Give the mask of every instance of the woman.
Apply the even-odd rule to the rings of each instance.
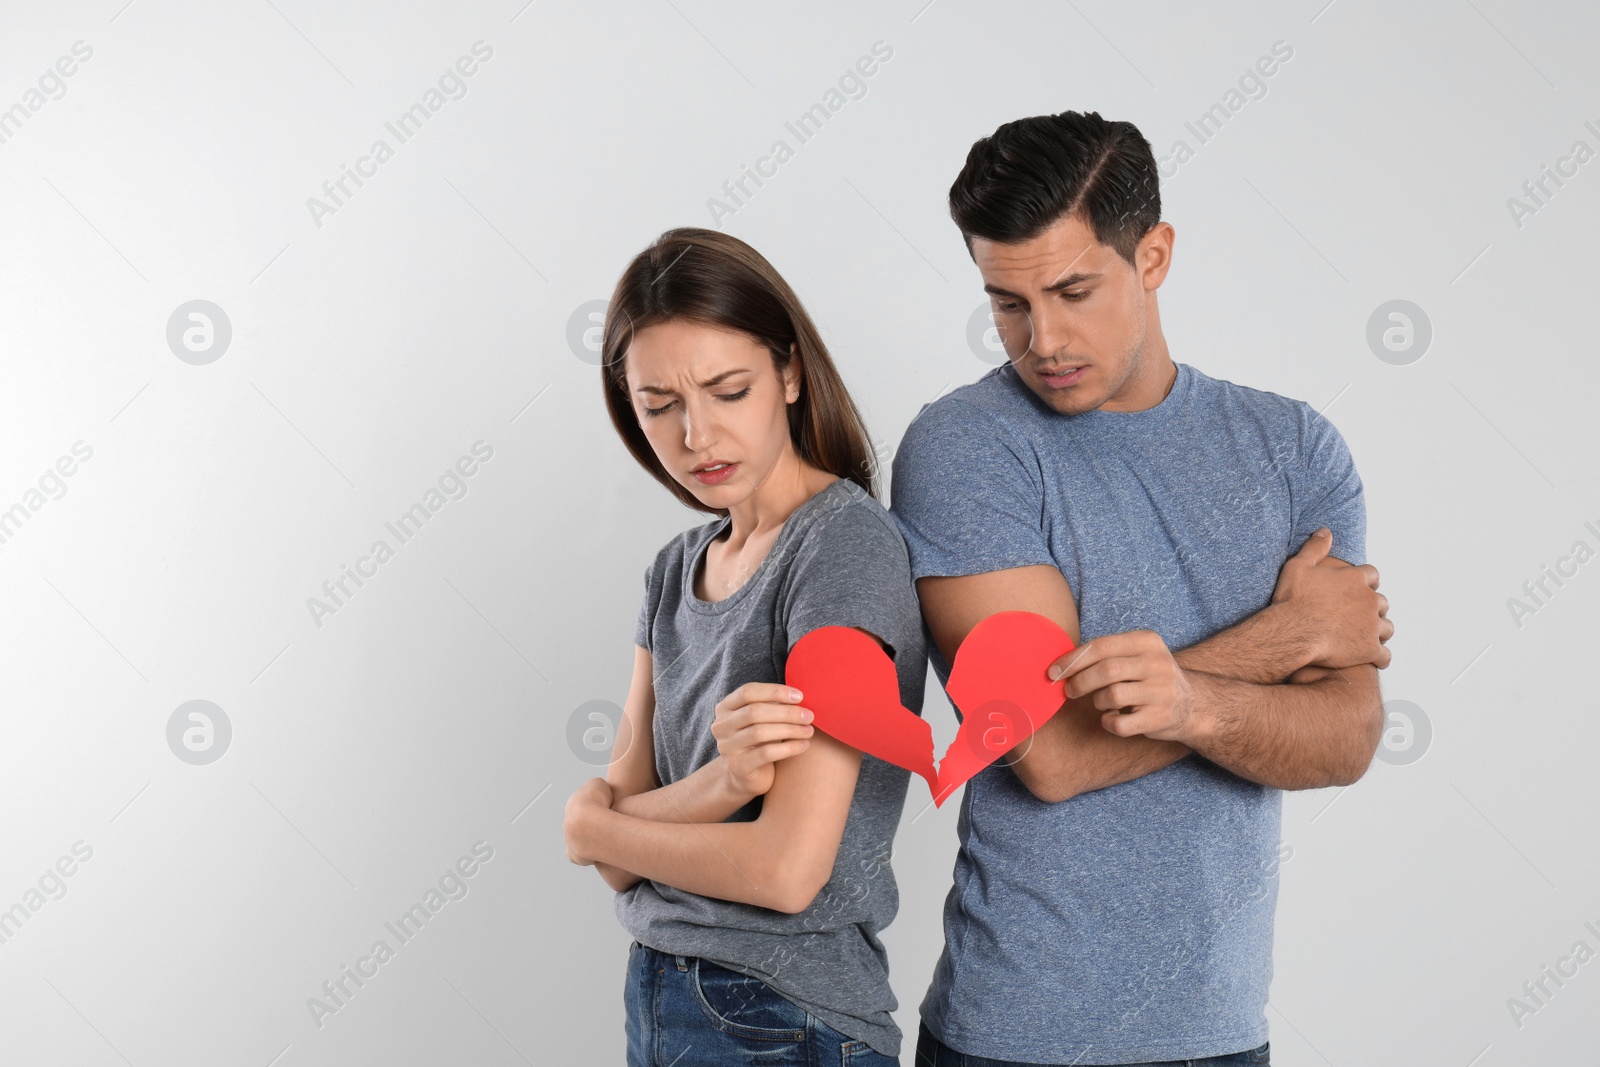
[[[903,705],[919,714],[926,673],[923,631],[904,542],[876,495],[876,475],[864,425],[815,327],[789,286],[755,249],[721,232],[686,227],[666,232],[627,267],[611,299],[603,333],[603,390],[612,422],[633,456],[684,504],[719,517],[670,540],[646,571],[632,685],[608,776],[585,783],[568,802],[565,828],[569,859],[596,867],[615,891],[617,916],[633,936],[626,989],[628,1063],[634,1067],[763,1063],[896,1064],[901,1041],[880,933],[899,903],[888,857],[907,788],[907,772],[813,731],[801,695],[782,684],[788,651],[805,633],[826,625],[852,626],[871,634],[894,661]]]

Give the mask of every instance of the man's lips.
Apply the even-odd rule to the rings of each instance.
[[[1040,369],[1039,374],[1048,385],[1059,388],[1071,387],[1081,381],[1087,368],[1087,364],[1074,367],[1066,366],[1048,369]]]

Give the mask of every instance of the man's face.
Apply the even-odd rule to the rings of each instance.
[[[1138,271],[1109,246],[1097,242],[1089,224],[1075,215],[1062,218],[1032,240],[1003,244],[974,236],[971,250],[992,302],[996,327],[1019,377],[1051,408],[1066,415],[1096,410],[1137,410],[1148,404],[1132,393],[1140,385],[1151,300],[1168,267],[1172,228],[1161,222],[1141,241],[1136,257],[1141,267]]]

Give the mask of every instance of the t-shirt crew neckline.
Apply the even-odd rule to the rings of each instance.
[[[771,562],[785,545],[797,527],[795,520],[825,496],[836,491],[848,479],[838,478],[797,507],[785,520],[777,538],[753,574],[734,592],[722,600],[709,601],[699,598],[694,592],[695,578],[709,550],[709,545],[731,524],[731,515],[724,515],[710,530],[695,548],[689,563],[683,570],[682,602],[693,611],[706,615],[721,614],[737,606],[767,573]]]
[[[1147,429],[1160,426],[1170,420],[1185,404],[1193,386],[1193,371],[1189,365],[1175,361],[1176,373],[1172,388],[1159,404],[1147,409],[1130,412],[1095,410],[1066,416],[1047,405],[1020,377],[1010,362],[1000,368],[1001,373],[1007,377],[1012,386],[1023,394],[1043,413],[1080,421],[1080,425],[1093,426],[1096,430],[1119,429]]]

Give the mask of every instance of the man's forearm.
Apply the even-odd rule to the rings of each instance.
[[[1036,797],[1051,803],[1132,780],[1157,771],[1188,755],[1191,749],[1181,743],[1142,737],[1120,737],[1107,732],[1101,725],[1102,712],[1086,700],[1076,699],[1070,700],[1025,743],[1011,761],[1012,768]]]
[[[1266,608],[1203,640],[1173,653],[1173,657],[1186,671],[1199,671],[1262,685],[1281,683],[1297,670],[1315,661],[1314,635],[1299,624],[1293,614],[1278,604],[1269,604]]]
[[[1101,724],[1102,712],[1086,702],[1069,701],[1035,736],[1025,755],[1012,760],[1013,767],[1034,795],[1051,802],[1130,781],[1166,767],[1190,753],[1191,749],[1181,743],[1138,736],[1123,737],[1108,732]],[[1193,646],[1173,652],[1173,658],[1182,669],[1252,683],[1257,689],[1277,685],[1315,659],[1314,635],[1305,630],[1290,611],[1274,603]]]
[[[1187,740],[1192,750],[1249,781],[1284,789],[1304,789],[1351,784],[1367,770],[1381,735],[1383,716],[1377,668],[1367,663],[1335,672],[1324,679],[1299,685],[1261,685],[1202,672],[1189,674],[1198,706],[1196,725]]]

